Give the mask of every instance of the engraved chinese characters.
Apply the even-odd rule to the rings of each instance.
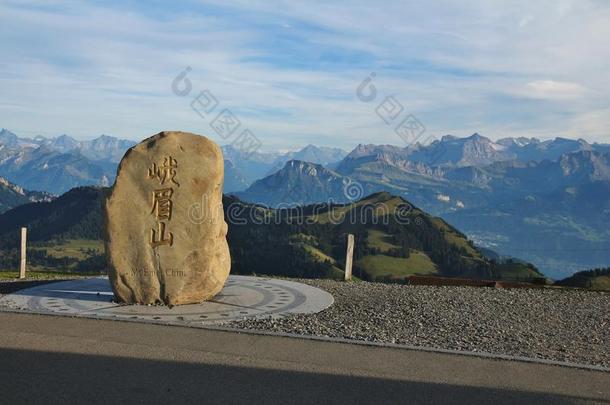
[[[172,202],[171,198],[173,193],[173,187],[155,189],[152,193],[152,209],[151,213],[155,213],[157,220],[157,230],[151,228],[150,239],[150,243],[152,247],[157,247],[161,245],[167,245],[171,246],[173,242],[173,235],[170,231],[166,237],[165,233],[166,221],[171,220],[172,206]],[[178,162],[170,156],[164,158],[163,166],[159,168],[153,162],[153,167],[148,169],[148,178],[153,179],[158,179],[162,187],[168,181],[174,185],[179,186],[175,179],[177,163]]]
[[[120,164],[115,184],[106,203],[107,245],[111,284],[117,300],[128,303],[164,303],[170,305],[197,303],[211,298],[221,290],[229,274],[230,260],[226,238],[227,226],[224,220],[222,205],[223,160],[220,148],[207,138],[185,132],[163,132],[141,142],[126,153]]]

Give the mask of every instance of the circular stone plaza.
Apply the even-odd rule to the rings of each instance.
[[[220,293],[211,300],[200,304],[182,305],[171,308],[163,305],[122,305],[114,302],[110,285],[106,277],[65,281],[45,284],[21,290],[0,298],[0,309],[42,314],[52,314],[93,318],[113,319],[171,324],[183,324],[191,326],[215,324],[229,321],[275,317],[281,317],[291,314],[304,314],[320,312],[334,303],[332,295],[320,289],[300,283],[287,280],[231,275]]]

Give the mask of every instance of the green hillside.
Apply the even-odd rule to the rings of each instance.
[[[610,291],[610,268],[600,268],[592,270],[578,272],[567,278],[559,281],[556,283],[557,285],[574,287],[585,288],[602,291]]]
[[[394,257],[383,255],[369,255],[362,257],[356,261],[355,266],[357,275],[360,270],[370,278],[374,280],[389,278],[390,279],[399,279],[411,275],[434,275],[439,273],[437,267],[425,253],[417,251],[411,251],[409,257]]]
[[[223,200],[226,219],[229,225],[228,240],[231,251],[233,273],[305,277],[340,278],[344,264],[347,233],[355,234],[354,275],[369,280],[399,280],[413,274],[479,278],[542,277],[532,266],[515,262],[499,263],[486,259],[463,234],[439,218],[432,217],[401,199],[383,191],[351,204],[318,204],[279,210],[267,208],[243,202],[235,197],[225,196]],[[104,266],[101,240],[103,233],[102,208],[107,189],[86,187],[74,189],[51,202],[29,204],[18,207],[0,216],[0,268],[12,268],[17,259],[18,230],[22,226],[28,226],[32,261],[35,257],[41,269],[63,268],[80,271],[102,270]]]
[[[0,216],[0,247],[8,247],[17,246],[20,237],[18,231],[23,225],[28,227],[28,241],[35,242],[47,242],[52,240],[73,239],[81,239],[98,240],[102,239],[103,231],[102,209],[103,199],[107,192],[106,188],[86,187],[79,187],[69,191],[51,202],[39,202],[22,205],[8,211]]]
[[[232,254],[233,272],[247,274],[253,272],[258,274],[291,275],[302,277],[336,277],[343,267],[346,247],[346,235],[351,232],[355,237],[354,262],[354,274],[361,278],[371,280],[399,280],[413,274],[499,279],[516,277],[522,279],[544,277],[530,265],[513,262],[509,263],[499,263],[485,259],[464,235],[441,219],[432,217],[399,198],[383,191],[351,204],[320,204],[277,210],[245,203],[234,197],[225,197],[224,204],[226,211],[231,212],[232,221],[229,225],[228,239]]]

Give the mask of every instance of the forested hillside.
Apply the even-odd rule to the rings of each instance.
[[[280,210],[270,209],[240,201],[237,197],[224,196],[225,219],[229,225],[228,238],[232,259],[232,273],[263,274],[302,277],[341,277],[346,249],[346,234],[355,234],[354,274],[362,279],[399,281],[412,274],[493,279],[510,279],[529,280],[543,277],[533,266],[516,262],[499,262],[487,259],[464,235],[441,219],[429,215],[400,198],[387,193],[378,193],[351,204],[319,204]],[[30,242],[47,244],[70,240],[101,240],[103,236],[102,208],[108,189],[103,188],[84,187],[74,189],[51,202],[28,204],[16,208],[0,216],[0,245],[7,251],[16,251],[21,226],[28,226]]]

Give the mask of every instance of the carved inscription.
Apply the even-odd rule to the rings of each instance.
[[[175,179],[177,165],[177,161],[170,156],[165,157],[162,165],[159,168],[156,163],[153,163],[152,167],[148,169],[148,179],[158,179],[161,185],[164,185],[168,181],[172,183],[177,186],[179,186],[179,184]]]
[[[150,245],[154,248],[164,245],[172,246],[173,242],[173,234],[166,230],[167,224],[171,219],[173,206],[172,197],[174,190],[170,185],[180,186],[175,178],[178,165],[177,161],[171,156],[164,157],[163,163],[159,166],[155,163],[148,170],[148,178],[158,181],[160,185],[166,187],[155,189],[152,193],[152,205],[150,213],[154,215],[157,221],[157,227],[150,230]]]

